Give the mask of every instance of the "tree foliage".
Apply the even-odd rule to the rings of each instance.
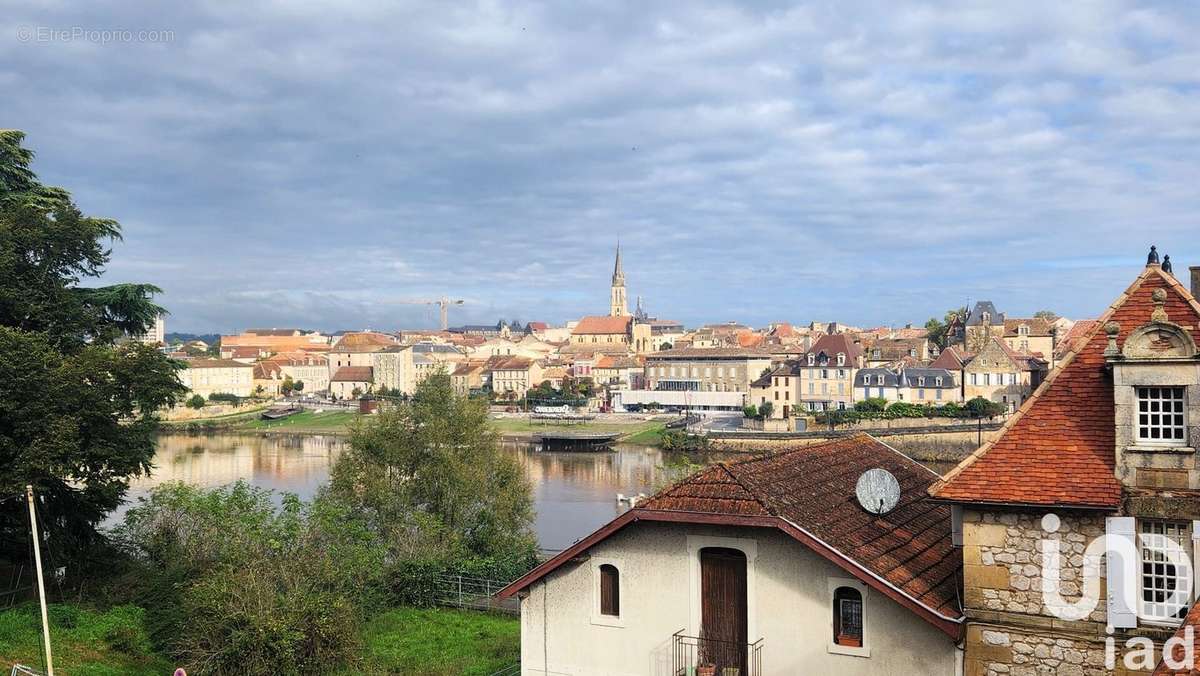
[[[941,349],[945,349],[950,342],[949,329],[957,322],[961,322],[966,318],[967,310],[964,306],[947,311],[944,315],[943,319],[931,318],[925,323],[924,328],[928,331],[927,339]]]
[[[486,401],[454,396],[449,376],[438,372],[420,382],[410,400],[382,410],[378,416],[353,430],[348,448],[333,466],[329,492],[387,541],[398,558],[527,557],[537,550],[532,528],[533,514],[531,489],[517,460],[501,451],[497,435],[488,422]]]
[[[148,346],[120,341],[126,334],[143,334],[163,310],[150,301],[157,288],[143,283],[94,287],[82,286],[81,281],[100,277],[110,257],[109,243],[120,238],[120,226],[115,220],[84,216],[64,189],[41,185],[30,167],[34,153],[22,147],[23,133],[0,130],[0,494],[16,492],[31,483],[41,497],[42,520],[60,557],[79,558],[97,541],[96,525],[122,500],[130,478],[149,470],[155,447],[158,409],[175,402],[184,392],[177,373],[179,365]],[[0,503],[0,538],[7,543],[27,543],[25,516],[18,501]],[[6,551],[25,551],[24,545]]]
[[[180,483],[164,484],[128,513],[114,535],[133,564],[127,582],[135,601],[147,609],[147,623],[155,645],[186,665],[189,673],[228,674],[330,673],[353,658],[358,646],[363,615],[379,603],[385,552],[374,536],[337,504],[321,498],[307,504],[286,493],[277,508],[274,493],[239,482],[231,487],[209,490]]]

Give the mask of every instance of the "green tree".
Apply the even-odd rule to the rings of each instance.
[[[187,400],[186,405],[191,408],[198,410],[204,407],[206,403],[205,398],[199,394],[194,394]]]
[[[752,404],[743,406],[743,417],[753,419],[758,418],[759,414],[758,407]]]
[[[1005,413],[1007,409],[1004,404],[992,401],[980,396],[972,399],[966,403],[965,408],[969,415],[976,418],[990,418]]]
[[[280,392],[285,396],[290,396],[295,388],[294,383],[290,375],[285,377],[280,386]]]
[[[773,412],[773,403],[768,401],[763,403],[759,408],[758,415],[761,419],[766,419],[770,418]]]
[[[160,290],[148,284],[82,285],[81,280],[99,278],[110,258],[109,244],[121,236],[117,221],[83,215],[64,189],[41,185],[30,167],[34,153],[22,147],[23,133],[0,130],[0,495],[18,492],[31,483],[41,497],[42,520],[59,557],[82,558],[100,539],[95,526],[121,502],[131,477],[148,472],[155,449],[159,410],[178,401],[185,392],[176,372],[183,366],[148,346],[117,341],[125,335],[143,333],[164,310],[150,300]],[[27,542],[27,518],[19,501],[0,502],[0,541]]]
[[[293,391],[298,392],[303,392],[305,385],[302,380],[296,380],[293,384]]]
[[[362,617],[379,603],[386,550],[370,531],[335,502],[319,498],[307,504],[287,493],[277,502],[274,493],[239,482],[230,487],[208,490],[180,483],[163,484],[127,513],[115,536],[132,565],[124,585],[144,608],[151,637],[157,646],[196,673],[265,675],[270,674],[335,673],[359,651]]]
[[[330,492],[385,539],[399,558],[500,557],[527,557],[537,550],[532,528],[533,514],[531,489],[517,460],[500,449],[498,436],[489,423],[486,402],[454,396],[448,374],[438,372],[421,381],[410,400],[390,408],[352,432],[348,449],[337,459],[331,474]]]
[[[1056,313],[1050,310],[1043,309],[1034,313],[1034,318],[1042,319],[1048,322],[1053,322],[1061,317]]]
[[[928,332],[927,339],[941,349],[945,349],[949,343],[950,338],[948,331],[954,323],[961,321],[965,318],[967,311],[965,307],[951,309],[945,313],[943,319],[931,318],[925,323],[924,327]]]

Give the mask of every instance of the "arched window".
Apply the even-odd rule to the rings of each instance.
[[[856,589],[849,587],[838,587],[835,591],[833,601],[833,638],[835,644],[848,647],[863,647],[863,602],[861,593]]]
[[[600,611],[601,615],[620,616],[620,597],[619,570],[611,564],[604,564],[599,567],[600,575]]]

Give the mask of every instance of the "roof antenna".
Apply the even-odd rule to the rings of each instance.
[[[1147,256],[1147,260],[1146,264],[1147,266],[1160,264],[1159,255],[1157,251],[1156,246],[1152,245],[1149,252]]]

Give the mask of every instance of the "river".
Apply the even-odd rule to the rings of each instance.
[[[505,442],[503,448],[519,460],[534,489],[536,516],[535,529],[543,550],[561,550],[601,526],[629,507],[616,501],[616,494],[652,493],[667,457],[658,448],[620,444],[610,453],[545,453],[533,450],[525,443]],[[203,436],[161,435],[151,475],[133,481],[129,496],[130,503],[165,481],[181,481],[207,487],[221,486],[243,479],[255,486],[294,493],[307,500],[328,480],[330,467],[344,446],[344,438],[326,435],[261,436],[220,434]],[[123,508],[111,516],[110,522],[120,518]]]

